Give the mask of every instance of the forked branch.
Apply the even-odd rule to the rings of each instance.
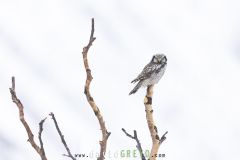
[[[39,125],[39,129],[38,138],[40,143],[40,147],[37,145],[34,139],[34,136],[26,120],[25,121],[24,112],[24,107],[20,100],[17,97],[15,89],[15,77],[12,77],[12,86],[10,89],[9,87],[12,98],[12,101],[15,103],[18,108],[19,112],[19,118],[23,125],[28,135],[28,140],[31,145],[37,153],[38,153],[42,160],[47,160],[44,149],[42,139],[43,123],[44,123],[46,118],[40,121]]]
[[[90,92],[90,85],[93,78],[91,72],[91,70],[88,63],[88,52],[93,43],[96,38],[94,36],[94,29],[95,31],[94,24],[94,20],[92,17],[91,32],[89,41],[87,45],[87,46],[84,47],[82,52],[84,64],[87,76],[85,84],[85,88],[84,92],[86,96],[87,100],[93,111],[98,120],[102,133],[102,139],[100,142],[100,155],[98,158],[98,160],[104,160],[105,158],[104,156],[106,152],[107,144],[108,137],[109,137],[111,133],[107,131],[103,117]]]
[[[138,150],[140,154],[142,160],[146,160],[145,156],[144,156],[142,147],[140,142],[137,136],[137,132],[138,131],[134,130],[134,136],[133,136],[128,133],[127,132],[123,127],[122,130],[125,134],[127,136],[135,140],[137,144],[136,147]]]

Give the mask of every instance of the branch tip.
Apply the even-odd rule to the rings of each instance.
[[[12,76],[12,90],[15,91],[15,78],[16,77]]]

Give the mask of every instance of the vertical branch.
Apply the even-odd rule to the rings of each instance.
[[[105,124],[105,122],[101,113],[92,96],[91,97],[90,89],[90,85],[93,78],[91,74],[91,70],[88,63],[88,56],[87,58],[88,52],[93,42],[96,38],[94,36],[94,29],[95,31],[94,24],[94,19],[92,18],[91,32],[89,41],[87,45],[87,46],[84,47],[82,52],[84,64],[87,76],[85,84],[85,88],[84,92],[86,96],[87,100],[93,111],[99,122],[100,127],[102,132],[102,139],[100,142],[100,155],[98,158],[98,160],[103,160],[106,158],[104,157],[106,150],[108,137],[109,137],[111,133],[107,131]]]
[[[10,89],[9,87],[11,95],[12,99],[12,100],[16,105],[18,107],[19,113],[19,118],[23,125],[28,135],[28,140],[31,145],[37,153],[38,153],[42,160],[47,160],[44,149],[43,144],[41,137],[43,129],[43,124],[45,120],[44,118],[39,124],[39,139],[41,147],[39,147],[36,143],[34,139],[34,136],[26,120],[25,121],[24,112],[24,107],[21,102],[17,97],[15,89],[15,77],[12,77],[12,86]]]
[[[168,133],[166,132],[160,139],[159,137],[157,128],[154,122],[153,115],[152,103],[153,89],[153,85],[151,85],[147,87],[147,93],[144,99],[145,110],[146,112],[146,117],[149,130],[151,135],[152,141],[152,146],[150,156],[150,160],[155,160],[157,156],[158,151],[161,144],[166,138],[165,135]]]

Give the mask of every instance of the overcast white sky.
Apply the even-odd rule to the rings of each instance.
[[[160,135],[168,131],[167,139],[162,145],[159,152],[166,155],[165,160],[226,160],[240,160],[240,132],[240,83],[240,2],[236,0],[139,0],[103,1],[91,0],[44,0],[40,1],[22,0],[0,0],[0,160],[26,160],[40,159],[27,141],[27,135],[18,118],[18,110],[12,102],[9,91],[12,76],[16,76],[16,90],[18,95],[25,107],[25,116],[37,138],[39,121],[53,111],[73,153],[99,153],[99,141],[101,136],[97,120],[87,102],[83,90],[86,77],[81,55],[82,49],[87,43],[89,38],[91,18],[95,17],[95,34],[97,38],[89,52],[89,61],[94,79],[91,86],[92,93],[104,116],[108,130],[112,132],[108,142],[108,159],[120,159],[120,150],[135,150],[135,142],[124,135],[121,130],[122,127],[131,132],[136,128],[144,150],[151,148],[151,140],[147,126],[143,102],[146,89],[141,89],[135,95],[127,96],[134,86],[130,83],[150,60],[153,54],[160,53],[166,53],[168,60],[168,67],[161,81],[155,86],[153,103],[155,119]],[[44,125],[43,137],[46,153],[48,159],[64,160],[69,158],[61,156],[65,151],[58,136],[50,117],[49,116]],[[124,158],[130,160],[135,158]]]

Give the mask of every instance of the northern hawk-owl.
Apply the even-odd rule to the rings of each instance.
[[[149,63],[144,67],[142,71],[131,83],[139,82],[137,84],[129,94],[130,95],[135,93],[141,87],[146,87],[152,85],[153,85],[159,82],[159,81],[163,75],[165,71],[167,64],[167,59],[165,55],[163,54],[158,54],[154,55]]]

